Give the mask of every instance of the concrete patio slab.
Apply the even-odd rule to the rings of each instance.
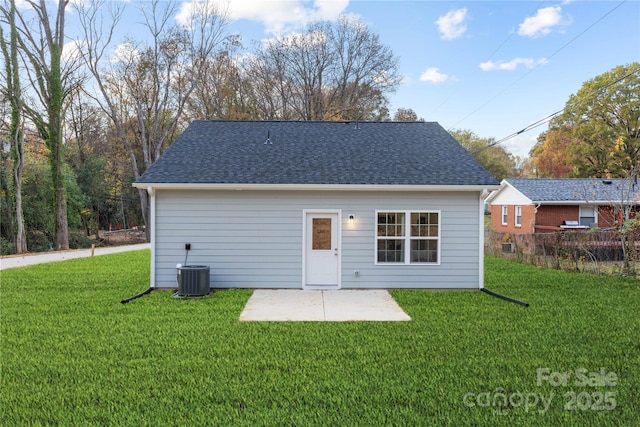
[[[240,321],[408,321],[412,319],[407,315],[386,290],[270,290],[254,290],[240,316]]]

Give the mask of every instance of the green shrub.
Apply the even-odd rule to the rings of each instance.
[[[15,253],[15,244],[12,242],[0,236],[0,255],[10,255]]]

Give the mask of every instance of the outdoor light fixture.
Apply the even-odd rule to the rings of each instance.
[[[355,217],[353,214],[349,214],[348,219],[348,220],[351,225],[354,221]]]

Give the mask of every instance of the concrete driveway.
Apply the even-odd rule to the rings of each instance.
[[[55,251],[43,253],[33,253],[22,255],[16,255],[0,257],[0,270],[4,270],[12,268],[21,267],[44,263],[56,262],[85,257],[89,257],[93,254],[91,249],[79,249],[81,250]],[[129,251],[138,250],[149,249],[150,245],[147,243],[142,244],[95,248],[93,256],[97,256]]]

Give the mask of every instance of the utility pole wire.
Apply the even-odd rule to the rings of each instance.
[[[608,16],[629,0],[623,0],[607,12],[585,29],[567,42],[555,51],[549,56],[544,59],[545,63],[555,56],[564,49]],[[537,68],[532,68],[526,73],[485,102],[453,125],[453,127],[457,127],[462,122],[480,110],[521,81],[535,70]]]
[[[490,148],[515,137],[530,130],[540,126],[550,121],[557,116],[563,113],[565,108],[563,108],[529,125],[524,128],[505,137],[490,143],[478,151],[479,152],[487,148]],[[640,70],[640,66],[625,75],[606,85],[597,89],[586,95],[583,101],[584,102],[596,96],[600,92],[639,72]]]
[[[501,48],[518,32],[514,28],[508,35],[501,43],[486,59],[488,61],[492,59],[497,52],[501,50]],[[456,95],[460,89],[458,86],[458,89],[454,90],[448,97],[429,112],[428,116],[431,116]],[[536,7],[528,14],[530,15],[537,11],[541,5],[546,0],[540,0]],[[461,122],[459,121],[456,125]]]

